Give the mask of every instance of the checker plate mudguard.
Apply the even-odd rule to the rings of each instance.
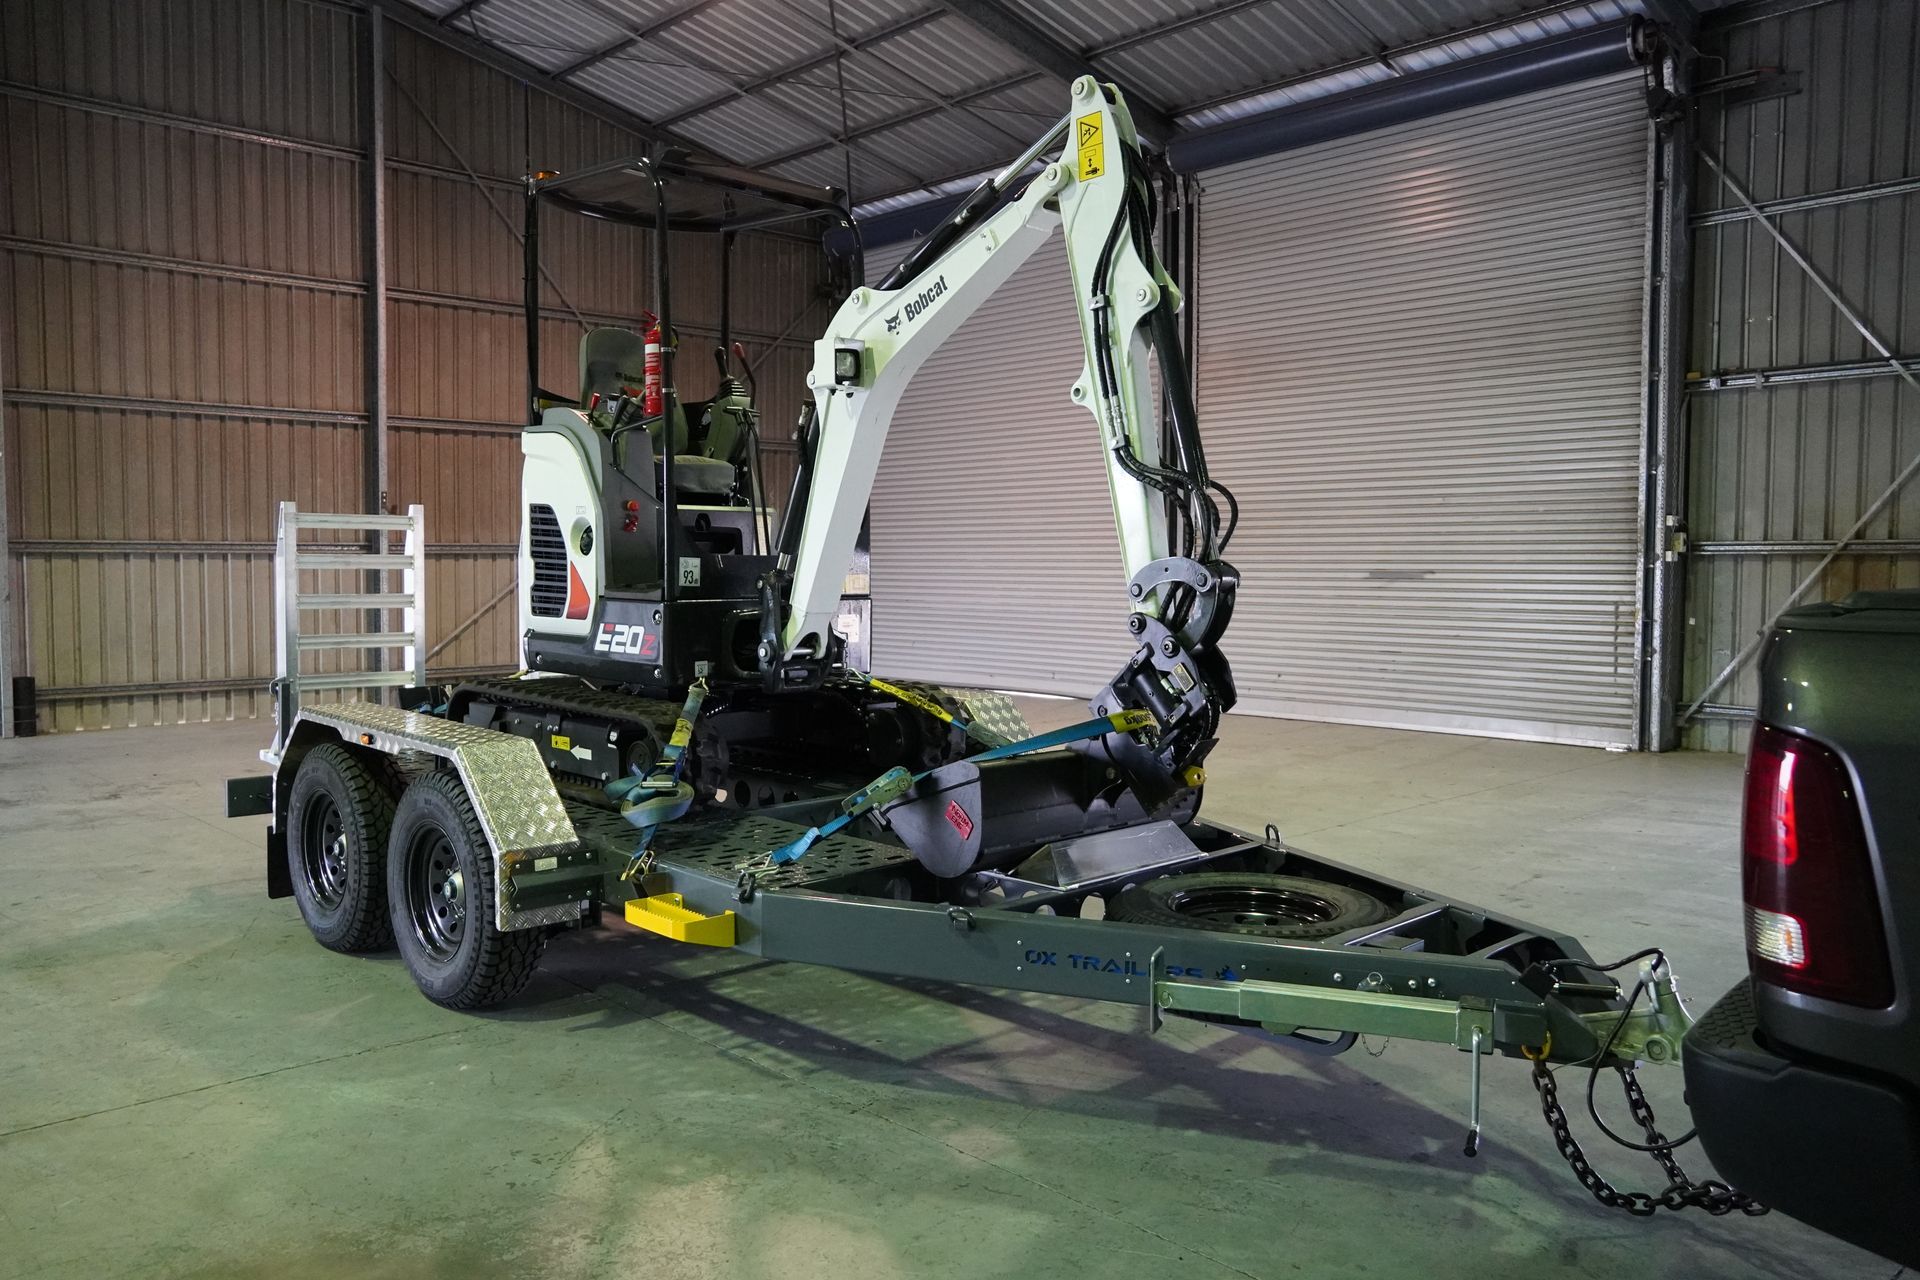
[[[578,842],[577,833],[534,743],[529,739],[420,713],[365,702],[345,702],[302,708],[289,741],[298,741],[302,724],[312,723],[347,741],[390,755],[405,751],[422,752],[450,761],[458,772],[488,840],[494,861],[496,926],[504,931],[560,923],[580,918],[586,902],[569,902],[516,911],[510,908],[514,871],[533,867],[535,859],[572,850]]]

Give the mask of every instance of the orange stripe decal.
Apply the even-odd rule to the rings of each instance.
[[[566,619],[584,619],[588,617],[591,600],[584,583],[576,568],[569,562],[569,587],[565,615]]]

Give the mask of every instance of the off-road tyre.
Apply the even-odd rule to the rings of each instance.
[[[1371,895],[1346,886],[1307,878],[1248,872],[1210,872],[1165,877],[1124,889],[1108,907],[1108,918],[1136,923],[1302,941],[1324,938],[1381,921],[1389,915],[1386,905]]]
[[[387,898],[386,857],[395,801],[385,779],[341,743],[329,743],[307,750],[296,771],[288,803],[286,852],[293,895],[309,931],[322,946],[343,953],[373,952],[392,945]]]
[[[548,939],[545,928],[501,932],[496,923],[496,889],[492,854],[484,831],[461,782],[454,774],[438,772],[415,779],[404,792],[392,825],[387,854],[387,901],[392,931],[401,957],[419,989],[433,1002],[454,1010],[476,1010],[499,1004],[517,994],[529,980]]]

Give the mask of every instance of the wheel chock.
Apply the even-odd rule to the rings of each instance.
[[[730,947],[735,944],[735,913],[730,910],[711,916],[700,914],[685,907],[682,895],[677,892],[630,899],[625,905],[625,918],[629,924],[677,941],[709,946]]]

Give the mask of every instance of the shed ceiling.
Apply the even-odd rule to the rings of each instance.
[[[805,182],[847,189],[862,213],[879,212],[957,189],[1016,155],[1063,113],[1066,81],[1078,66],[1120,84],[1140,119],[1156,116],[1178,127],[1200,127],[1658,9],[1665,0],[1044,0],[401,0],[435,20],[730,160]],[[1725,0],[1676,0],[1707,10]]]

